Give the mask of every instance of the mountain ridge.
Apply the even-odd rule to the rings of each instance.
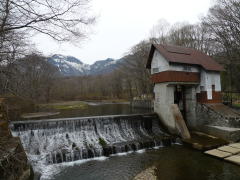
[[[119,66],[119,63],[124,59],[118,59],[116,60],[112,58],[108,58],[104,60],[98,60],[96,61],[92,64],[91,65],[83,63],[81,60],[73,56],[67,56],[59,54],[55,54],[47,58],[47,61],[51,64],[58,68],[59,71],[61,75],[66,76],[75,76],[94,75],[98,75],[112,72],[114,70]]]

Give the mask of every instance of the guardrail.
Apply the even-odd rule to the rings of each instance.
[[[222,100],[224,104],[229,105],[239,105],[240,108],[240,92],[234,91],[223,91],[222,94]]]

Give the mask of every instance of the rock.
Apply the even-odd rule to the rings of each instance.
[[[203,149],[203,145],[202,145],[198,143],[193,143],[193,148],[198,150],[202,150]]]
[[[92,149],[88,149],[88,158],[94,158],[94,153]]]
[[[136,151],[137,149],[136,145],[134,143],[130,145],[132,146],[131,147],[133,151]]]
[[[0,146],[2,150],[1,149],[0,158],[0,179],[9,180],[18,179],[22,180],[26,180],[29,179],[30,173],[30,165],[28,164],[27,157],[21,144],[21,142],[19,138],[15,137],[4,136],[0,136]]]
[[[239,148],[240,150],[240,143],[235,143],[234,144],[230,144],[228,145],[235,148]]]
[[[162,144],[165,146],[171,146],[171,139],[167,138],[163,138],[165,139],[162,139]]]
[[[148,168],[145,170],[136,175],[133,179],[134,180],[157,180],[157,176],[155,174],[155,168],[154,166],[149,168]]]
[[[112,153],[112,147],[108,146],[107,147],[103,147],[103,155],[107,157],[109,157]]]

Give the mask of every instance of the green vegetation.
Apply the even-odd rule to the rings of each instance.
[[[76,109],[81,109],[86,108],[86,105],[84,104],[80,104],[78,105],[55,105],[51,106],[51,108],[59,110],[63,110]]]
[[[233,104],[234,107],[240,108],[240,104]]]
[[[99,138],[99,143],[102,147],[106,147],[107,145],[106,141],[102,138]]]

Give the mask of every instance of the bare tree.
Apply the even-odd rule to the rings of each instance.
[[[129,94],[133,95],[133,91],[131,90],[134,89],[135,91],[137,96],[139,96],[143,94],[147,94],[152,93],[152,85],[150,79],[150,72],[146,70],[145,66],[148,56],[150,48],[150,42],[148,41],[141,41],[141,42],[131,48],[131,49],[124,58],[126,60],[122,64],[120,68],[120,70],[124,75],[125,73],[125,79],[127,79],[130,90]],[[131,82],[130,78],[131,79],[133,80]]]
[[[240,0],[218,0],[215,6],[211,8],[208,14],[203,20],[203,24],[208,27],[209,31],[211,31],[214,40],[219,43],[218,52],[216,55],[218,58],[222,59],[227,71],[228,72],[224,74],[229,77],[227,82],[229,82],[227,86],[228,86],[228,90],[233,90],[234,88],[240,90],[240,85],[238,77],[239,77],[240,63],[240,5]]]
[[[149,39],[151,43],[162,44],[166,44],[168,40],[169,39],[167,39],[170,28],[171,27],[169,23],[164,19],[160,19],[157,23],[158,24],[154,25],[150,31],[150,37]]]
[[[47,35],[58,41],[69,41],[74,39],[86,37],[88,27],[95,22],[95,18],[89,15],[89,0],[58,0],[57,2],[54,0],[2,0],[0,3],[0,63],[4,61],[8,62],[18,58],[24,51],[26,56],[26,49],[21,48],[27,43],[26,39],[32,36],[33,34],[38,33],[46,34]]]
[[[89,0],[25,0],[2,0],[0,4],[0,36],[11,31],[21,30],[26,31],[38,32],[46,34],[59,41],[67,40],[71,40],[71,36],[78,37],[84,37],[86,34],[85,28],[89,25],[93,23],[96,18],[89,16],[88,12],[89,8]]]
[[[32,51],[30,44],[28,40],[31,36],[40,33],[44,34],[58,41],[70,41],[86,37],[90,26],[94,23],[96,17],[89,15],[89,0],[13,0],[1,0],[0,3],[0,84],[0,93],[3,93],[7,91],[6,86],[9,90],[10,77],[13,73],[9,67],[13,67],[10,64],[17,60],[22,58],[26,55],[31,53]]]
[[[49,101],[50,92],[52,88],[53,82],[57,74],[57,69],[52,65],[47,62],[45,57],[36,54],[32,54],[25,57],[14,63],[9,65],[11,69],[11,75],[9,78],[10,83],[8,84],[6,88],[13,94],[35,101],[43,100],[44,101]]]

